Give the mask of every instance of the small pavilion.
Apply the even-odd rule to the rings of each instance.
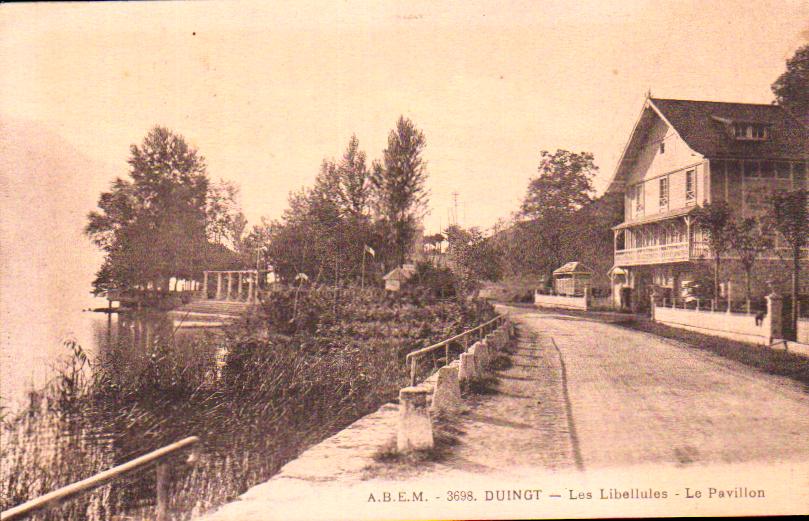
[[[553,286],[555,293],[563,295],[583,295],[586,290],[590,288],[593,272],[580,262],[574,261],[565,264],[553,272]]]

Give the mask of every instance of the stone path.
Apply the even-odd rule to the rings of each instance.
[[[570,483],[644,484],[636,479],[655,477],[662,486],[676,487],[680,485],[723,484],[730,487],[739,476],[755,476],[759,483],[773,483],[768,497],[776,496],[780,510],[765,502],[714,505],[701,503],[699,511],[677,508],[678,503],[650,504],[633,512],[637,515],[710,514],[752,514],[794,512],[794,505],[809,505],[809,393],[793,382],[768,375],[678,343],[590,319],[511,308],[521,334],[511,347],[512,366],[497,373],[496,393],[473,396],[467,403],[469,408],[450,425],[456,441],[438,462],[384,463],[374,459],[382,447],[393,445],[397,410],[390,404],[306,452],[270,480],[249,490],[242,498],[209,515],[205,520],[334,519],[550,517],[574,517],[583,515],[624,516],[630,512],[622,503],[600,502],[596,511],[582,503],[559,502],[572,490]],[[540,504],[522,501],[504,503],[480,501],[494,489],[523,490],[527,487],[543,488],[545,497],[560,496]],[[475,492],[475,502],[451,502],[446,494],[466,489]],[[419,500],[402,501],[398,493],[420,493]],[[386,492],[395,499],[382,501]]]

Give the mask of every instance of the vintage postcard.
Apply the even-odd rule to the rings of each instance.
[[[693,0],[443,2],[425,1],[213,1],[0,3],[0,520],[181,521],[523,519],[809,514],[809,4],[800,0],[700,2]]]

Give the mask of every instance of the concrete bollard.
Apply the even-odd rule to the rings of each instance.
[[[484,368],[487,367],[492,357],[493,347],[492,349],[491,339],[485,337],[480,343],[481,359],[481,363]]]
[[[459,370],[459,379],[461,382],[473,379],[477,376],[477,369],[474,355],[470,353],[463,353],[460,355]]]
[[[458,366],[449,365],[439,368],[434,392],[432,401],[431,410],[446,412],[454,412],[461,408],[462,404],[461,400],[459,378],[459,370]]]
[[[397,439],[397,447],[399,452],[410,452],[416,450],[433,448],[434,442],[431,420],[427,404],[428,389],[421,387],[407,387],[400,390],[399,395],[399,417]]]
[[[469,353],[472,355],[474,368],[475,368],[474,375],[479,378],[484,376],[484,365],[485,347],[481,341],[475,343],[471,348],[470,346]]]

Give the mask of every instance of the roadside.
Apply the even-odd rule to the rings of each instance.
[[[573,420],[584,469],[644,464],[688,465],[803,460],[809,458],[804,436],[809,429],[809,396],[805,387],[785,378],[769,375],[716,354],[706,348],[695,349],[689,344],[584,317],[573,317],[567,314],[516,310],[511,315],[523,328],[532,330],[541,338],[549,338],[565,365]]]
[[[435,459],[416,461],[379,459],[379,449],[396,437],[397,407],[391,403],[299,456],[272,479],[247,491],[237,500],[204,517],[205,521],[331,518],[343,519],[580,517],[586,511],[608,517],[626,514],[626,503],[617,501],[577,502],[569,486],[604,487],[599,494],[653,487],[671,494],[672,502],[638,502],[636,515],[681,515],[690,511],[674,499],[689,487],[736,488],[740,476],[750,477],[743,484],[766,491],[768,501],[719,503],[691,502],[692,513],[759,514],[800,509],[807,499],[799,481],[809,468],[805,434],[809,429],[809,395],[791,380],[763,374],[703,350],[696,350],[667,339],[590,318],[513,307],[508,309],[518,326],[518,337],[508,349],[511,362],[496,370],[497,383],[487,392],[466,397],[467,410],[449,421],[454,441]],[[800,479],[783,480],[788,473]]]

